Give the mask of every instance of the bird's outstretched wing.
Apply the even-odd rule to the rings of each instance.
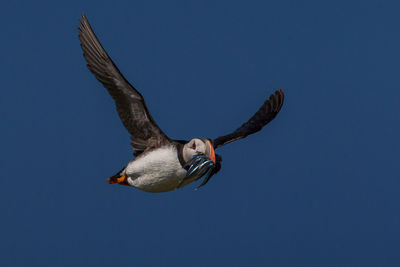
[[[215,149],[236,140],[244,138],[249,135],[259,131],[268,123],[274,119],[280,110],[283,104],[284,100],[284,93],[282,88],[274,93],[269,97],[255,114],[245,123],[242,126],[232,133],[227,135],[218,137],[213,141]]]
[[[170,142],[170,140],[157,125],[153,119],[147,108],[144,100],[142,96],[124,77],[103,48],[92,29],[86,17],[83,14],[79,23],[79,37],[85,60],[86,59],[88,68],[104,86],[115,101],[117,110],[122,123],[131,135],[131,143],[134,150],[134,156],[138,155],[148,148],[160,146]]]

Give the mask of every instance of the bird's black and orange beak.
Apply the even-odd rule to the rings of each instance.
[[[215,164],[216,162],[216,158],[213,145],[212,145],[211,141],[207,139],[206,141],[205,139],[206,148],[205,155],[211,159]]]

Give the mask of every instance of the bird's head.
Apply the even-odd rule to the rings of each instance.
[[[185,163],[188,171],[186,176],[182,181],[181,185],[185,183],[185,181],[192,180],[197,180],[205,176],[204,182],[198,187],[205,185],[209,180],[220,168],[220,159],[217,163],[216,157],[212,143],[209,139],[195,138],[187,142],[183,147],[182,156]],[[221,158],[217,156],[219,159]]]
[[[215,163],[216,161],[214,149],[212,144],[210,140],[206,139],[194,138],[184,145],[183,150],[183,158],[186,163],[190,161],[193,157],[199,155],[203,155],[207,157],[213,161]]]

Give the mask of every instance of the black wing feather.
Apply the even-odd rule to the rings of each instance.
[[[115,101],[119,116],[123,124],[131,135],[131,144],[134,150],[135,157],[148,148],[160,146],[171,141],[157,125],[153,119],[147,108],[144,100],[142,96],[124,77],[103,48],[92,29],[86,17],[82,15],[78,31],[82,49],[89,69],[104,86]]]
[[[274,119],[280,110],[283,104],[284,100],[284,93],[282,89],[280,89],[270,96],[264,103],[260,108],[250,119],[234,132],[230,134],[223,136],[217,138],[213,141],[215,149],[236,140],[241,139],[249,135],[259,131],[267,124]]]

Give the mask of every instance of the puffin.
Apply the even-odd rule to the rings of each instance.
[[[215,153],[215,149],[259,131],[267,124],[273,120],[281,109],[284,101],[284,93],[282,89],[276,91],[266,100],[252,117],[233,132],[213,139],[196,137],[190,140],[174,140],[168,137],[158,126],[151,115],[140,92],[127,81],[105,50],[96,36],[86,16],[82,14],[79,23],[78,34],[85,61],[86,60],[88,69],[93,73],[95,77],[106,89],[115,102],[117,111],[122,123],[131,136],[130,141],[133,151],[134,158],[117,173],[108,179],[108,183],[129,186],[148,192],[157,193],[171,191],[185,186],[193,182],[203,178],[202,182],[197,188],[205,185],[221,168],[222,157]]]

